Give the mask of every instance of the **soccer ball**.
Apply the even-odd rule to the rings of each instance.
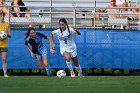
[[[0,39],[2,39],[2,40],[7,38],[7,33],[3,31],[0,31]]]
[[[59,70],[57,73],[57,77],[61,78],[66,76],[66,72],[63,70]]]

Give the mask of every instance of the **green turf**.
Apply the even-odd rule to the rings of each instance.
[[[140,93],[140,76],[87,76],[83,78],[75,77],[77,78],[72,78],[68,77],[62,78],[53,77],[49,78],[45,76],[11,76],[7,78],[0,76],[0,93]]]

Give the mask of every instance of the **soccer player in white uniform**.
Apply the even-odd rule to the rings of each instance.
[[[50,50],[53,55],[55,52],[55,45],[53,39],[53,35],[57,36],[58,39],[60,43],[60,52],[65,59],[66,59],[66,63],[69,69],[70,69],[71,77],[75,77],[75,74],[72,66],[71,59],[71,57],[73,61],[75,66],[76,66],[78,72],[78,76],[82,76],[82,70],[79,63],[78,64],[77,51],[76,45],[72,37],[73,34],[77,34],[80,35],[80,33],[81,32],[77,31],[77,29],[69,27],[67,23],[66,19],[63,18],[59,20],[59,22],[60,28],[51,32],[50,37]]]

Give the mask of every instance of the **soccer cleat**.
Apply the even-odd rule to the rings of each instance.
[[[7,75],[7,74],[3,76],[5,77],[10,77]]]
[[[46,72],[48,77],[51,77],[51,70],[49,68],[45,68]]]
[[[75,75],[74,71],[70,71],[71,77],[75,77]]]

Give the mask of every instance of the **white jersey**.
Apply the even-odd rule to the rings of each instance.
[[[58,39],[60,43],[60,51],[62,55],[64,55],[62,54],[66,51],[67,52],[72,52],[76,50],[76,45],[72,37],[72,34],[75,34],[76,32],[74,29],[69,27],[69,30],[71,31],[68,31],[67,27],[66,30],[62,32],[61,31],[60,29],[59,29],[52,31],[52,34],[57,36]]]

